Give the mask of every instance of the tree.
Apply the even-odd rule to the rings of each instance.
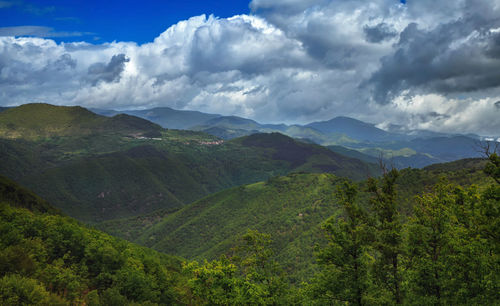
[[[414,207],[414,215],[410,220],[408,225],[407,256],[406,264],[407,268],[406,272],[409,295],[409,299],[424,305],[442,305],[450,293],[446,283],[449,278],[450,262],[449,257],[453,252],[454,227],[452,213],[453,197],[450,193],[450,186],[443,181],[436,186],[434,193],[430,193],[417,197]]]
[[[370,231],[369,221],[366,211],[360,207],[356,200],[357,192],[357,186],[346,181],[337,188],[336,197],[342,209],[340,217],[332,216],[323,223],[322,227],[328,240],[328,246],[318,252],[318,261],[322,268],[322,272],[314,279],[310,289],[310,296],[320,304],[343,304],[362,305],[369,304],[370,298],[370,284],[369,269],[372,259],[369,254],[373,237]]]
[[[237,246],[233,249],[234,254],[230,259],[223,255],[220,259],[209,262],[205,261],[203,265],[193,262],[184,265],[185,271],[191,275],[188,284],[193,297],[191,302],[204,305],[272,305],[287,304],[287,286],[279,266],[272,258],[273,252],[268,248],[271,242],[270,235],[253,230],[249,230],[240,239]]]
[[[374,230],[376,235],[376,239],[374,245],[374,249],[376,250],[374,267],[374,276],[376,285],[380,287],[381,293],[385,290],[389,292],[393,300],[397,304],[401,304],[403,300],[401,285],[402,280],[401,275],[400,258],[403,254],[402,241],[402,226],[398,209],[398,204],[396,200],[396,183],[399,173],[395,168],[387,172],[385,170],[379,187],[377,180],[371,178],[367,181],[368,185],[368,191],[372,193],[372,197],[370,201],[375,220]]]

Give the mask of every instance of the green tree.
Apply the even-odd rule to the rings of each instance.
[[[342,209],[342,213],[339,217],[333,216],[326,220],[322,226],[328,240],[328,246],[322,249],[317,253],[318,261],[322,268],[322,272],[316,276],[308,291],[312,299],[319,304],[334,304],[365,305],[370,303],[370,283],[369,268],[373,259],[369,255],[373,238],[370,229],[367,213],[356,201],[357,191],[357,186],[346,181],[337,189],[336,196]]]
[[[238,266],[243,278],[242,286],[238,287],[239,291],[236,302],[237,304],[270,305],[287,304],[287,291],[288,287],[281,269],[276,261],[272,258],[274,254],[270,247],[272,241],[270,235],[258,232],[257,230],[248,230],[241,238],[239,244],[234,249],[235,255],[230,259]]]
[[[238,244],[234,249],[234,255],[230,258],[223,256],[218,260],[210,262],[205,261],[202,266],[195,262],[191,262],[184,265],[184,271],[190,275],[188,282],[192,297],[188,302],[203,305],[287,305],[287,285],[277,264],[272,258],[273,252],[268,248],[271,242],[270,235],[260,233],[249,229],[246,234],[242,236]]]
[[[435,188],[434,193],[428,193],[418,197],[414,206],[414,216],[409,220],[408,229],[407,252],[408,257],[406,261],[407,268],[406,272],[409,296],[409,300],[421,305],[442,305],[451,293],[447,284],[449,279],[450,263],[450,257],[453,252],[453,242],[455,233],[452,208],[454,201],[452,194],[453,188],[441,181]]]
[[[14,275],[6,275],[0,279],[0,300],[3,305],[69,305],[63,299],[49,292],[36,280],[13,274]]]
[[[372,193],[370,201],[375,221],[374,230],[376,237],[375,241],[373,245],[376,252],[374,266],[374,280],[379,289],[380,296],[382,300],[386,298],[384,292],[388,292],[396,304],[401,304],[403,301],[403,296],[401,288],[402,279],[400,261],[403,254],[402,237],[402,225],[396,199],[396,183],[399,173],[396,169],[392,169],[382,176],[380,187],[378,181],[372,178],[367,181],[368,187],[368,191]]]

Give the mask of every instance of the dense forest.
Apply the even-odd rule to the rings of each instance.
[[[419,169],[386,167],[344,148],[337,153],[324,147],[277,133],[254,134],[226,141],[201,132],[165,129],[146,120],[127,115],[103,117],[79,107],[60,107],[44,104],[33,104],[5,110],[0,113],[0,300],[5,305],[276,305],[492,305],[500,303],[500,160],[496,148],[484,147],[487,158],[464,159]]]
[[[252,305],[298,304],[339,305],[371,305],[394,304],[422,305],[475,304],[491,305],[499,302],[500,270],[500,227],[500,158],[493,152],[484,168],[489,183],[464,187],[447,181],[444,177],[429,191],[414,197],[411,214],[403,213],[396,192],[396,182],[400,172],[394,169],[389,170],[379,179],[370,179],[362,184],[344,181],[337,185],[333,200],[341,209],[321,224],[328,244],[317,247],[315,252],[318,263],[317,273],[307,282],[291,284],[280,262],[274,259],[269,234],[250,229],[238,237],[231,252],[215,260],[198,262],[169,256],[119,239],[87,227],[57,211],[35,195],[4,177],[1,182],[0,269],[0,297],[3,303],[11,305],[31,304],[50,305],[82,304],[95,305],[143,304]],[[365,188],[370,195],[367,202],[358,199],[359,188]]]

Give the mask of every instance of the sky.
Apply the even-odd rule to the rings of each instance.
[[[184,1],[67,1],[63,0],[43,1],[0,0],[0,107],[36,102],[108,109],[141,109],[164,106],[181,109],[247,117],[263,123],[303,123],[347,116],[373,123],[385,129],[397,124],[409,129],[423,129],[454,133],[474,133],[486,136],[500,136],[500,0],[456,0],[452,1],[418,0],[316,0]]]

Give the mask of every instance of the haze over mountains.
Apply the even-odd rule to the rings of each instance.
[[[165,107],[138,111],[122,111],[122,113],[133,115],[149,120],[169,129],[187,129],[204,132],[225,139],[230,139],[257,133],[279,132],[292,137],[302,139],[328,147],[337,152],[351,152],[362,160],[369,161],[382,157],[398,168],[410,167],[423,167],[434,163],[451,161],[464,158],[481,156],[478,150],[478,142],[484,138],[477,135],[448,134],[422,130],[403,130],[395,126],[390,127],[392,131],[385,131],[371,124],[347,117],[337,117],[327,121],[313,122],[306,125],[261,124],[253,120],[235,116],[224,116],[191,111],[180,111]],[[121,112],[114,111],[93,109],[96,113],[104,115],[114,115]],[[340,148],[338,146],[357,151],[358,153]]]

